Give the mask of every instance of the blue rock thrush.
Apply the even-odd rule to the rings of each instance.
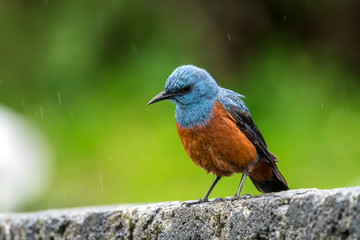
[[[249,111],[241,99],[242,95],[227,89],[219,87],[215,81],[206,70],[190,65],[185,65],[177,68],[167,79],[164,90],[150,101],[147,105],[166,99],[176,104],[175,113],[175,118],[178,134],[188,155],[196,165],[217,176],[203,198],[195,203],[207,202],[210,194],[217,182],[224,176],[229,176],[235,173],[242,173],[242,177],[234,198],[238,199],[247,175],[259,191],[264,193],[281,191],[289,189],[285,180],[276,165],[277,159],[275,155],[268,151],[265,141],[250,115]]]

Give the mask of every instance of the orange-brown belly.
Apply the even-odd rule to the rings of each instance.
[[[254,146],[235,124],[234,120],[219,102],[216,102],[213,109],[212,116],[205,127],[196,126],[192,128],[182,128],[177,123],[177,128],[180,139],[188,155],[196,165],[219,176],[228,176],[232,174],[241,172],[253,165],[256,161],[257,153]]]

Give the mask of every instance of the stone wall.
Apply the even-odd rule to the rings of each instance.
[[[228,199],[188,207],[182,206],[180,202],[166,202],[153,204],[108,206],[102,207],[91,207],[62,210],[51,210],[39,212],[22,214],[0,214],[0,239],[123,239],[360,239],[360,187],[352,187],[327,190],[309,189],[304,189],[247,197],[234,201]]]

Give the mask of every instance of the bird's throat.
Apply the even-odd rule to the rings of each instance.
[[[214,104],[215,101],[205,101],[200,104],[194,104],[186,106],[182,106],[176,105],[175,114],[175,120],[178,125],[183,128],[203,127],[207,125],[208,120],[210,119],[212,115],[212,111]]]

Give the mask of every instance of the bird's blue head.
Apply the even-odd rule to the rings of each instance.
[[[212,108],[219,90],[220,89],[215,81],[206,70],[190,65],[185,65],[177,68],[169,77],[166,82],[164,90],[152,99],[147,105],[166,99],[167,99],[176,104],[175,117],[177,122],[183,127],[192,127],[195,125],[205,125],[208,119],[211,114]]]
[[[176,104],[177,106],[186,108],[194,105],[201,104],[205,101],[215,99],[217,92],[219,91],[217,83],[215,81],[206,70],[197,67],[192,65],[184,65],[176,68],[166,81],[165,87],[163,91],[152,99],[148,104],[148,105],[162,100],[167,99]]]

